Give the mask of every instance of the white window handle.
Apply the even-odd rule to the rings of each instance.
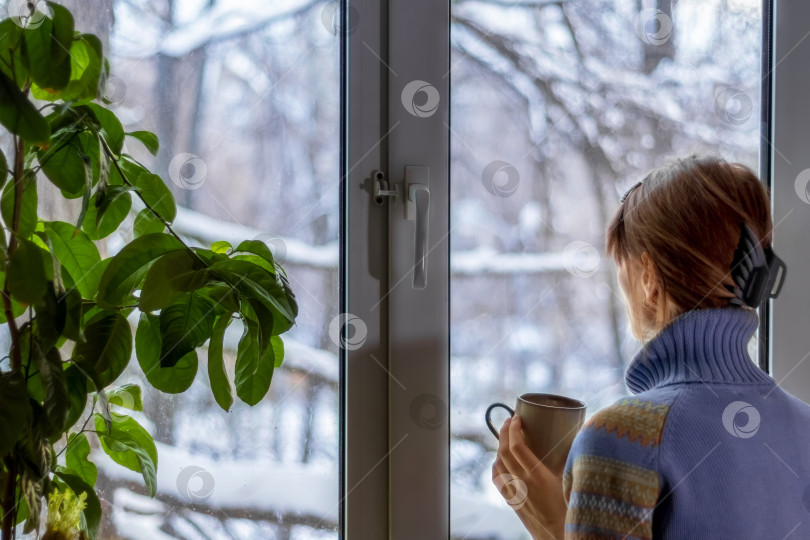
[[[415,252],[413,272],[413,282],[412,287],[415,289],[426,289],[427,273],[428,235],[429,228],[428,223],[430,196],[429,187],[425,184],[412,183],[408,185],[408,203],[409,207],[413,204],[415,223]]]

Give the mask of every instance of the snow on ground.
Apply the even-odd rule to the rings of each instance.
[[[329,525],[337,522],[339,505],[336,487],[338,483],[337,471],[329,467],[264,461],[230,460],[215,461],[205,456],[157,443],[158,452],[157,491],[200,508],[221,509],[253,509],[281,514],[290,513],[314,517]],[[456,487],[451,498],[451,529],[455,535],[464,538],[508,538],[516,540],[530,539],[520,521],[492,485],[482,493]],[[113,494],[114,511],[111,516],[116,528],[132,540],[162,540],[172,538],[159,530],[170,509],[160,501],[118,487]],[[96,451],[91,458],[110,479],[142,483],[141,475],[116,464],[101,451]]]
[[[156,443],[158,451],[157,492],[191,503],[223,509],[249,509],[316,516],[327,522],[337,523],[338,518],[338,474],[336,469],[298,463],[240,460],[226,460],[216,461],[205,455],[193,454],[178,448]],[[104,452],[96,451],[93,455],[93,459],[109,478],[143,483],[141,475],[116,464]]]

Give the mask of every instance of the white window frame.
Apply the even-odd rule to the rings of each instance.
[[[810,404],[810,289],[804,280],[810,273],[810,204],[800,198],[797,187],[804,180],[799,175],[810,167],[810,154],[807,150],[810,146],[810,109],[806,105],[806,97],[810,92],[810,73],[806,67],[810,54],[810,40],[807,31],[810,20],[810,3],[782,0],[764,0],[763,6],[773,5],[771,32],[773,39],[769,60],[771,69],[762,74],[772,99],[768,102],[771,117],[764,154],[768,156],[767,170],[771,179],[773,220],[775,225],[774,250],[784,261],[787,266],[786,280],[778,298],[770,301],[768,321],[768,355],[771,374],[780,386],[805,402]]]
[[[342,350],[343,378],[342,419],[344,423],[342,483],[342,538],[354,540],[407,539],[449,538],[449,102],[450,40],[449,2],[433,0],[342,0],[348,23],[344,32],[348,50],[348,81],[342,86],[348,111],[342,135],[347,143],[342,167],[346,243],[343,285],[347,302],[340,309],[360,318],[367,333],[362,347]],[[429,183],[426,289],[413,288],[416,221],[406,219],[405,166],[428,167],[428,176],[417,183]],[[408,82],[424,80],[439,92],[439,106],[428,114],[408,112],[402,96]],[[385,197],[382,206],[373,201],[374,173],[381,170],[390,190],[399,190],[397,197]],[[422,91],[418,104],[427,97]]]
[[[341,0],[345,31],[342,54],[347,66],[340,86],[345,107],[342,119],[341,232],[346,248],[341,251],[341,311],[359,317],[360,325],[345,324],[344,332],[366,332],[361,346],[341,349],[341,536],[344,540],[437,539],[450,537],[449,408],[449,189],[450,5],[446,0]],[[776,229],[774,247],[789,269],[780,297],[761,306],[758,362],[785,390],[810,403],[810,289],[801,280],[810,273],[810,250],[806,232],[810,230],[810,205],[798,198],[795,187],[798,174],[810,166],[810,109],[803,105],[810,92],[810,73],[804,68],[810,52],[806,31],[810,17],[810,4],[785,0],[763,0],[762,143],[759,172],[772,191],[772,208]],[[405,219],[405,166],[428,166],[430,194],[427,289],[413,289],[415,222]],[[424,118],[410,113],[402,103],[406,84],[417,79],[439,90],[439,106]],[[384,196],[382,206],[373,202],[375,172],[379,170],[397,197]],[[427,401],[434,417],[419,416]]]

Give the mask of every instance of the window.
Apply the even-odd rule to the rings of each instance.
[[[491,468],[497,443],[482,422],[486,405],[496,401],[514,404],[517,395],[526,392],[551,392],[585,400],[589,415],[627,394],[623,370],[640,344],[631,336],[612,261],[605,258],[602,234],[617,205],[618,196],[650,168],[661,165],[667,157],[693,151],[713,151],[757,169],[759,161],[762,9],[759,1],[702,1],[498,2],[467,0],[451,4],[451,265],[451,531],[454,539],[529,538],[516,516],[491,484]]]
[[[200,371],[188,392],[176,396],[152,389],[134,361],[118,383],[138,382],[144,390],[144,412],[135,416],[154,433],[159,453],[157,498],[145,497],[140,479],[94,450],[105,516],[99,538],[184,539],[370,540],[411,538],[468,540],[529,538],[489,480],[496,442],[484,425],[483,410],[494,401],[512,402],[525,390],[559,393],[586,400],[589,415],[626,394],[623,376],[627,362],[639,345],[629,332],[611,261],[605,259],[601,236],[622,192],[669,155],[709,150],[753,167],[772,186],[777,249],[791,271],[779,299],[762,312],[760,360],[789,391],[810,400],[807,322],[808,290],[797,277],[810,271],[807,242],[810,166],[806,160],[810,41],[805,39],[810,6],[758,0],[301,0],[286,2],[219,0],[63,0],[75,15],[78,29],[99,34],[110,57],[112,74],[105,93],[128,130],[156,131],[162,146],[155,158],[133,144],[129,151],[168,180],[180,207],[174,226],[179,234],[205,246],[216,240],[264,240],[287,270],[300,307],[297,325],[283,336],[287,353],[266,397],[253,408],[237,401],[227,414],[212,400],[202,353]],[[225,336],[227,360],[231,370],[241,330],[235,323]],[[56,220],[66,212],[45,192],[38,202]],[[112,236],[100,246],[110,254],[127,238]]]
[[[155,159],[131,142],[129,151],[168,181],[180,206],[174,229],[197,245],[210,246],[213,241],[263,240],[286,269],[300,308],[296,326],[284,334],[285,360],[273,377],[269,394],[253,408],[236,399],[229,413],[222,410],[211,397],[203,352],[196,381],[183,395],[168,395],[152,388],[135,361],[118,382],[138,382],[144,390],[144,410],[138,421],[150,427],[158,446],[158,496],[154,500],[145,495],[137,475],[113,463],[100,451],[92,453],[98,465],[105,516],[99,538],[231,538],[322,539],[338,537],[339,511],[338,341],[328,330],[338,311],[339,212],[338,202],[340,42],[336,1],[271,3],[107,0],[91,3],[71,2],[79,30],[94,32],[105,40],[113,75],[105,91],[127,131],[146,129],[158,133],[162,148]],[[225,334],[226,368],[232,371],[242,327],[234,323]],[[106,243],[107,252],[116,252],[122,241],[113,237]]]

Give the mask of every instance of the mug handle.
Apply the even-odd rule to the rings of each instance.
[[[494,403],[487,408],[485,415],[486,422],[488,427],[495,437],[499,439],[498,431],[493,424],[490,417],[491,411],[495,408],[500,407],[506,409],[510,414],[510,416],[514,416],[515,412],[511,407],[505,404],[501,403]]]

